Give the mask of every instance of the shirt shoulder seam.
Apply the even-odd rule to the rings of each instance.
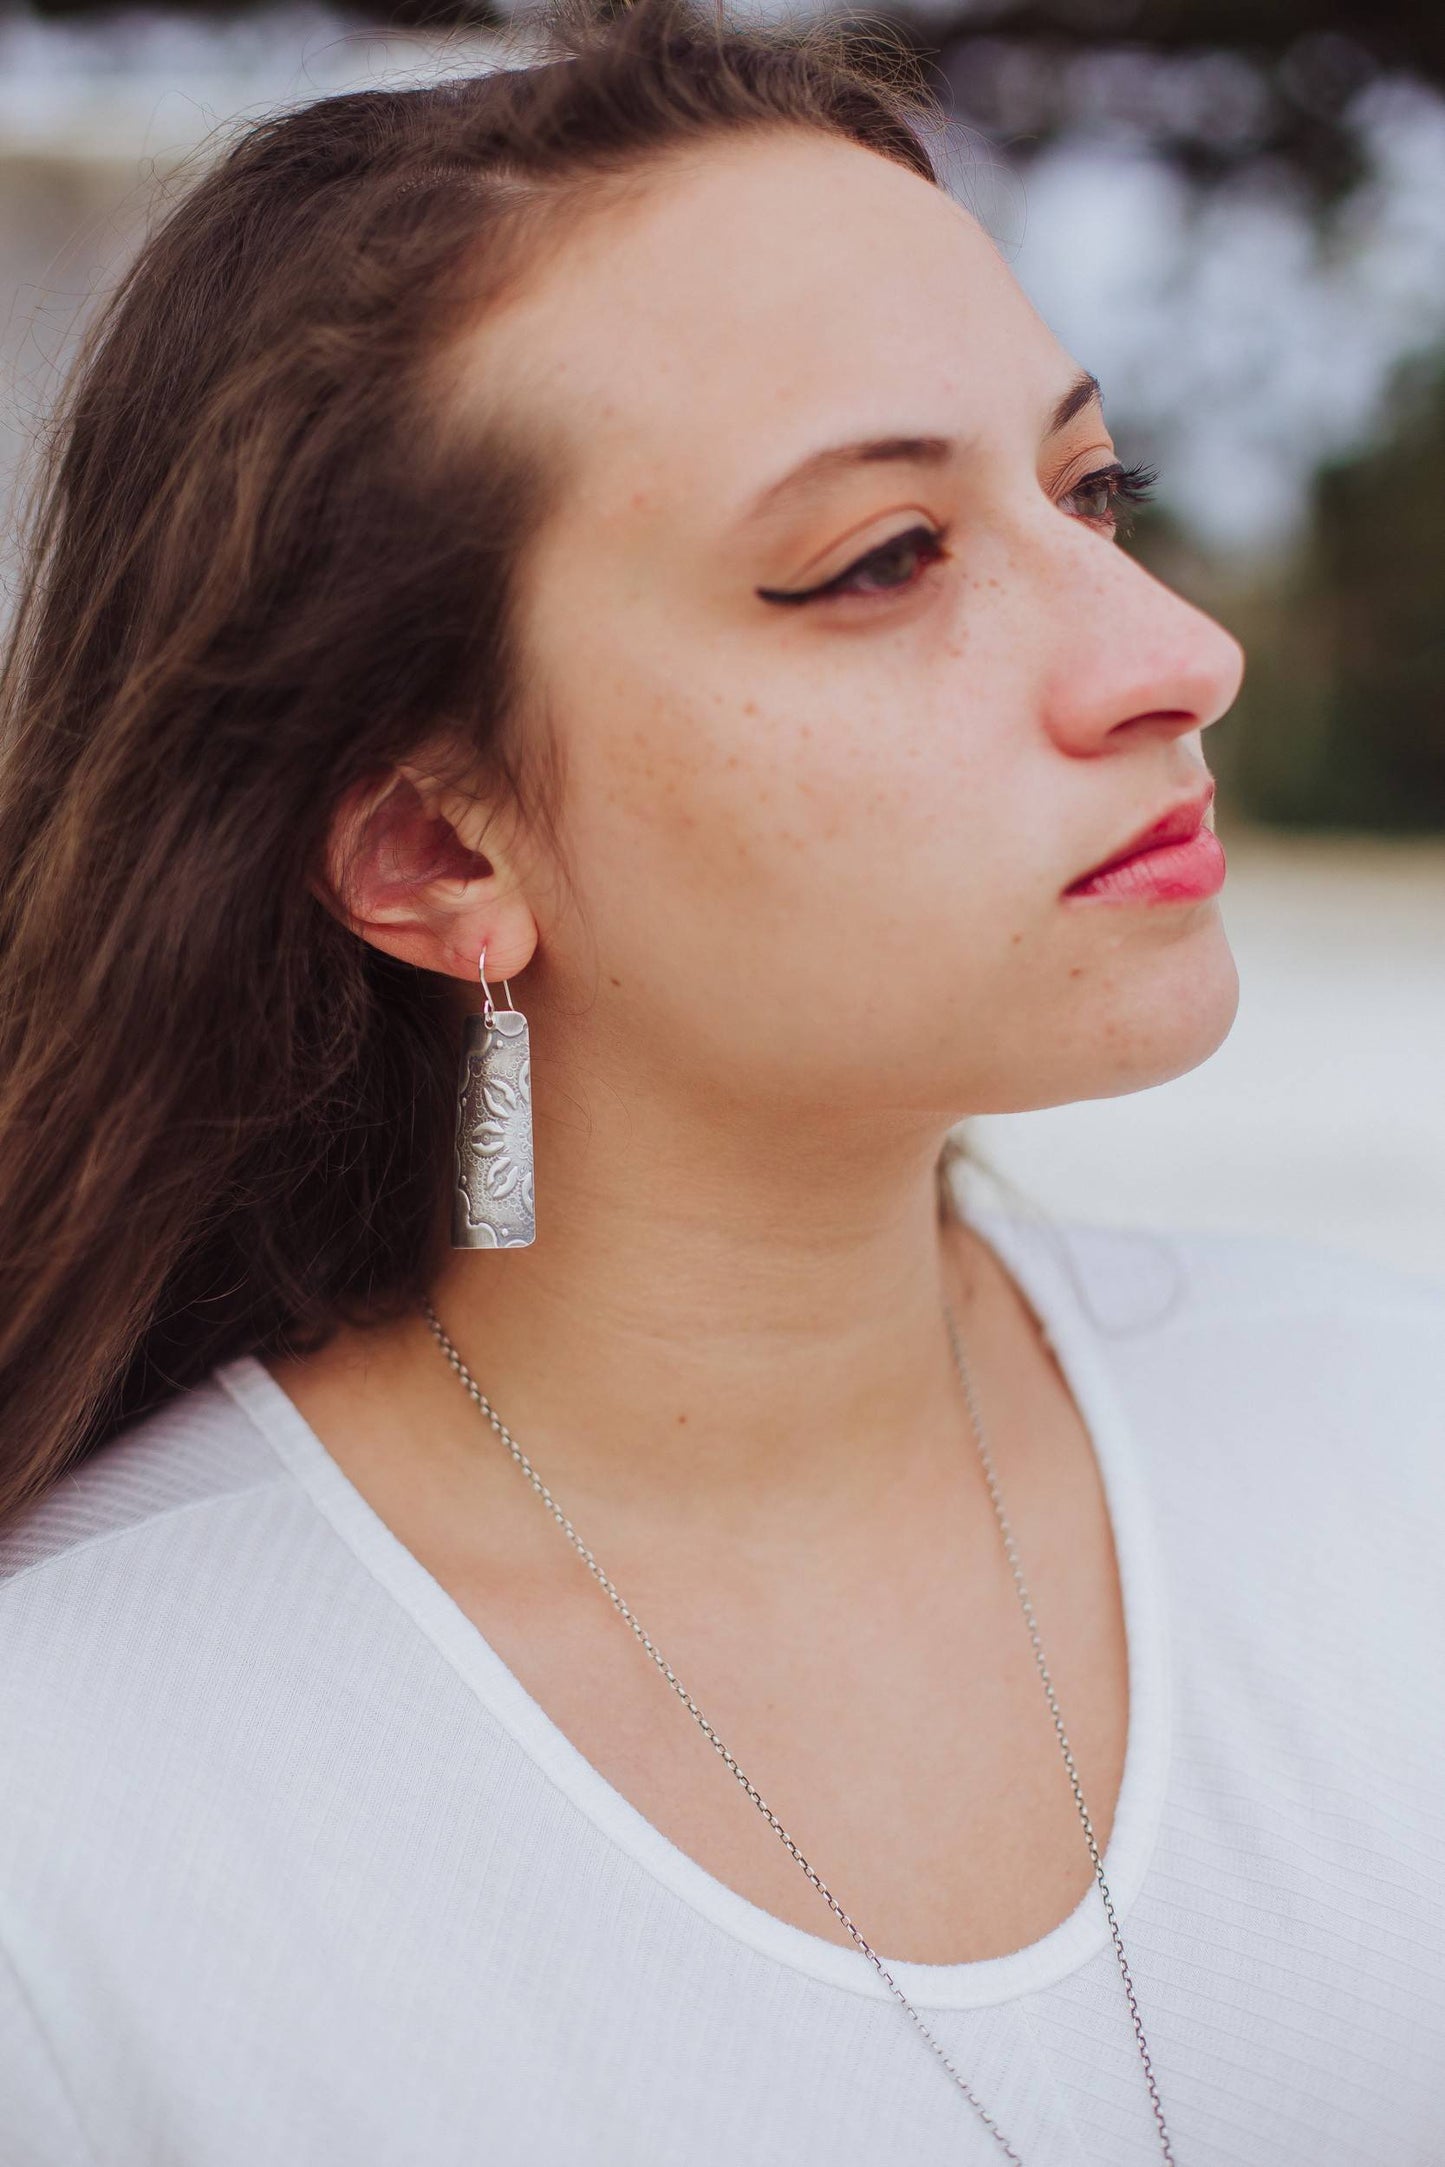
[[[193,1512],[213,1508],[288,1484],[288,1472],[283,1466],[272,1473],[235,1488],[218,1491],[196,1498],[190,1498],[114,1528],[106,1529],[62,1546],[9,1574],[0,1572],[0,1604],[4,1601],[9,1590],[23,1581],[100,1548],[110,1546]]]

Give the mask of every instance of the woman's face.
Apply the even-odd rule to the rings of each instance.
[[[559,740],[565,768],[560,829],[587,924],[534,888],[543,987],[601,1002],[635,1060],[722,1103],[841,1116],[887,1109],[953,1119],[1130,1091],[1187,1070],[1218,1046],[1234,1016],[1238,984],[1215,900],[1117,903],[1062,893],[1168,807],[1208,786],[1199,733],[1234,701],[1244,661],[1235,638],[1153,578],[1112,539],[1104,495],[1078,486],[1116,453],[1096,399],[1055,430],[1050,417],[1080,374],[973,219],[940,189],[852,143],[783,129],[723,141],[670,160],[629,197],[578,226],[528,289],[474,334],[466,379],[562,437],[567,485],[527,561],[520,602],[528,713]],[[794,604],[765,598],[823,586],[828,593]],[[832,446],[886,447],[818,460]]]

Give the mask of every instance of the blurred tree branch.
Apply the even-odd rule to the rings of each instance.
[[[1299,176],[1322,207],[1340,198],[1363,176],[1362,156],[1348,112],[1354,96],[1380,74],[1405,74],[1445,92],[1445,9],[1415,0],[1273,0],[1265,7],[1256,0],[841,0],[844,16],[887,19],[952,103],[960,119],[1023,156],[1090,118],[1130,130],[1205,185],[1261,158],[1281,162]],[[502,0],[350,0],[341,12],[363,21],[423,31],[497,27],[507,19]],[[133,0],[98,6],[91,0],[34,0],[35,15],[79,21],[133,13]],[[223,19],[255,11],[246,1],[224,8],[183,0],[159,13]]]
[[[926,14],[933,34],[945,39],[988,32],[1005,32],[1011,39],[1055,42],[1062,39],[1097,47],[1112,42],[1134,42],[1160,53],[1179,53],[1201,48],[1228,48],[1268,61],[1281,59],[1304,40],[1343,38],[1380,66],[1398,68],[1445,83],[1445,12],[1419,6],[1419,0],[1383,0],[1367,6],[1352,0],[1248,0],[1032,0],[948,0]]]

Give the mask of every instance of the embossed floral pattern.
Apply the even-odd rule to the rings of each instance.
[[[501,1010],[487,1028],[480,1017],[471,1018],[460,1093],[457,1139],[457,1199],[452,1240],[460,1246],[489,1247],[525,1246],[534,1239],[534,1191],[530,1051],[526,1019],[517,1011]]]

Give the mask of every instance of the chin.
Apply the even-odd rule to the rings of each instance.
[[[1110,1016],[1103,1018],[1097,1043],[1109,1050],[1109,1073],[1096,1078],[1091,1088],[1079,1091],[1079,1097],[1109,1096],[1149,1088],[1190,1072],[1212,1056],[1230,1033],[1239,1007],[1240,985],[1234,958],[1222,934],[1207,946],[1191,944],[1168,960],[1158,958],[1137,986],[1115,985]]]
[[[1205,1063],[1229,1035],[1240,1001],[1236,963],[1220,929],[1215,939],[1184,941],[1168,951],[1112,961],[1107,968],[1071,983],[1069,992],[1032,1006],[1032,1026],[1025,1041],[1013,1047],[1009,1073],[993,1077],[972,1110],[992,1113],[1025,1112],[1140,1091],[1173,1080]]]

